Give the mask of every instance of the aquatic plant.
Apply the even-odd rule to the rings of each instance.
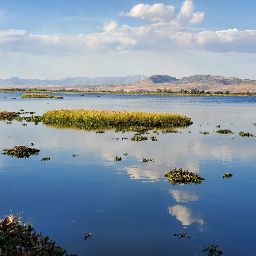
[[[255,135],[251,133],[247,132],[242,132],[242,130],[239,134],[239,136],[244,137],[255,137]]]
[[[122,161],[122,157],[120,157],[116,156],[115,159],[115,161]]]
[[[232,178],[233,176],[233,174],[229,173],[224,173],[223,176],[223,178]]]
[[[19,114],[15,112],[1,111],[0,114],[0,120],[5,121],[5,120],[10,121],[12,121],[19,117]]]
[[[166,129],[162,131],[163,134],[174,133],[179,133],[179,131],[172,129]]]
[[[11,149],[4,149],[2,153],[2,154],[7,155],[8,155],[19,158],[28,158],[33,155],[38,155],[40,151],[40,150],[34,148],[30,148],[25,146],[15,146]]]
[[[232,134],[234,133],[230,130],[226,129],[219,129],[221,130],[217,130],[216,133],[223,134]]]
[[[63,99],[63,97],[61,96],[55,96],[47,94],[39,93],[25,93],[27,94],[23,94],[22,97],[23,98],[48,98],[59,99]]]
[[[147,136],[143,136],[139,134],[135,134],[131,139],[133,141],[138,141],[136,142],[140,141],[144,141],[149,139],[148,138]]]
[[[91,239],[92,237],[92,233],[90,231],[89,233],[85,233],[84,238],[84,240]]]
[[[150,162],[154,162],[154,160],[152,159],[143,158],[142,162],[145,163]]]
[[[185,170],[181,168],[179,169],[175,168],[164,175],[172,184],[188,184],[192,183],[196,184],[200,184],[203,182],[204,178],[203,178],[196,173]]]
[[[178,233],[173,235],[179,238],[177,239],[186,238],[190,239],[191,237],[185,232],[183,233]]]
[[[156,136],[152,136],[149,138],[153,141],[158,141],[157,137]]]
[[[0,255],[5,256],[64,256],[72,255],[67,254],[65,250],[59,246],[57,246],[55,242],[48,237],[44,237],[42,234],[35,231],[31,224],[22,224],[21,218],[11,215],[0,221]]]
[[[44,157],[40,160],[43,161],[49,161],[50,159],[50,157]]]
[[[209,246],[203,249],[202,251],[208,253],[208,256],[218,256],[223,255],[223,254],[222,250],[217,246],[219,245],[213,245]]]
[[[62,127],[75,127],[77,128],[91,130],[91,129],[116,128],[120,130],[133,130],[138,131],[138,129],[150,129],[159,128],[178,127],[182,127],[187,126],[192,124],[191,120],[189,117],[177,114],[161,113],[136,112],[120,111],[93,110],[55,110],[46,112],[43,116],[43,120],[44,124],[55,125]]]
[[[200,134],[207,135],[210,133],[206,131],[203,132],[200,132]]]

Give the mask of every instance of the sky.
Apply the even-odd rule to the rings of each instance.
[[[165,74],[180,77],[198,74],[207,74],[239,77],[256,79],[256,20],[255,15],[256,1],[252,0],[161,0],[144,0],[57,0],[0,0],[0,78],[7,78],[15,76],[26,78],[44,78],[57,79],[66,77],[87,76],[121,76],[139,74],[144,75]]]

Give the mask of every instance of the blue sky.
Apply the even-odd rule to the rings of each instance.
[[[113,76],[137,74],[151,75],[160,73],[181,76],[196,74],[215,74],[255,78],[256,60],[256,21],[255,17],[256,1],[250,0],[245,1],[209,0],[196,0],[122,1],[112,0],[108,1],[68,0],[0,0],[0,77],[8,77],[13,76],[47,78],[58,78],[70,76]]]

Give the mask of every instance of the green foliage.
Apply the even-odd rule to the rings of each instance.
[[[30,224],[22,224],[21,219],[12,215],[11,215],[0,221],[0,255],[5,256],[69,256],[64,249],[56,245],[56,242],[52,241],[48,236],[44,237],[41,233],[37,233],[34,229]]]
[[[38,155],[40,151],[40,150],[34,148],[30,148],[25,146],[15,146],[11,149],[4,149],[2,153],[2,154],[7,155],[8,155],[19,158],[28,158],[33,155]]]
[[[196,184],[200,184],[203,182],[204,178],[200,177],[199,174],[192,172],[190,172],[181,168],[179,169],[175,168],[164,175],[172,184],[188,184],[192,183]]]

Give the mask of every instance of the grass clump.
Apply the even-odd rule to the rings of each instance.
[[[239,136],[244,137],[255,137],[255,135],[251,133],[247,132],[242,132],[242,130],[239,134]]]
[[[39,93],[25,93],[27,94],[23,94],[22,97],[23,98],[46,98],[59,99],[63,99],[63,97],[61,96],[55,96],[47,94]]]
[[[7,120],[8,121],[12,121],[19,117],[19,114],[15,112],[1,111],[0,114],[0,120],[3,121]]]
[[[140,128],[149,129],[159,128],[176,127],[182,127],[190,125],[192,123],[190,118],[182,115],[176,114],[155,113],[143,112],[114,111],[100,110],[55,110],[46,112],[43,116],[43,121],[45,124],[62,126],[65,127],[73,127],[90,130],[93,129],[110,129],[114,128],[119,129],[136,129]]]
[[[2,153],[2,154],[7,155],[8,155],[19,158],[28,158],[33,155],[38,155],[40,151],[40,150],[34,148],[30,148],[25,146],[15,146],[11,149],[4,149]]]
[[[200,177],[197,173],[191,172],[188,171],[181,168],[179,169],[175,168],[164,175],[172,184],[188,184],[192,183],[196,184],[200,184],[203,182],[204,178]]]
[[[0,221],[0,255],[5,256],[17,255],[18,256],[69,256],[64,249],[56,245],[56,242],[52,241],[48,236],[44,237],[41,233],[37,233],[34,229],[31,224],[22,224],[21,218],[11,215]]]
[[[216,133],[221,134],[232,134],[234,133],[230,130],[226,129],[219,129],[221,130],[217,130]]]

